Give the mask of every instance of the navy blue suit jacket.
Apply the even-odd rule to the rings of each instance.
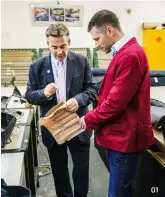
[[[92,102],[96,100],[97,90],[97,85],[93,82],[91,68],[86,57],[69,51],[67,59],[66,83],[66,96],[67,100],[71,98],[75,98],[79,105],[79,109],[77,113],[80,117],[86,114],[88,110],[87,106]],[[54,82],[54,78],[52,68],[50,55],[48,56],[42,57],[31,64],[29,72],[29,79],[27,84],[27,88],[25,96],[27,100],[30,104],[37,105],[41,106],[41,116],[43,117],[48,111],[52,107],[57,104],[57,99],[55,94],[50,98],[52,99],[47,99],[44,94],[44,88],[50,83]],[[44,127],[41,128],[43,142],[47,148],[51,148],[55,141],[49,131]],[[86,131],[78,135],[80,140],[85,142],[90,138],[92,133]]]

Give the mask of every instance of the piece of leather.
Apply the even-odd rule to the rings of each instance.
[[[71,140],[71,139],[79,134],[85,130],[81,128],[80,120],[79,116],[75,113],[67,111],[67,107],[65,103],[66,102],[64,102],[55,106],[49,110],[45,117],[41,118],[40,118],[39,122],[40,126],[43,126],[47,128],[50,133],[51,133],[58,144],[62,144],[66,142],[67,141]]]

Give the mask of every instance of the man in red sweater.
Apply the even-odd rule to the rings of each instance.
[[[107,53],[112,52],[114,56],[108,67],[104,78],[102,82],[98,96],[99,98],[98,107],[87,114],[81,119],[82,126],[87,128],[90,132],[95,129],[96,133],[96,140],[99,145],[107,149],[110,172],[110,180],[108,197],[131,197],[132,195],[131,187],[135,175],[138,159],[139,152],[148,148],[154,143],[154,139],[150,115],[150,76],[147,58],[143,50],[134,37],[126,37],[122,31],[118,17],[113,12],[106,10],[101,10],[94,15],[90,21],[88,27],[88,32],[90,32],[97,46]]]

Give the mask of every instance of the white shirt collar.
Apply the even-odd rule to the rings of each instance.
[[[52,53],[51,55],[51,59],[55,65],[56,67],[58,65],[58,61]],[[66,64],[66,59],[67,59],[66,57],[63,61],[64,64]]]
[[[124,37],[117,41],[111,48],[112,52],[116,52],[114,51],[118,52],[129,40],[133,37],[129,36],[124,36]]]

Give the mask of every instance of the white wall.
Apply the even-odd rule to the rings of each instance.
[[[90,19],[96,11],[103,9],[109,9],[115,12],[118,16],[121,22],[125,34],[136,36],[140,44],[142,35],[141,27],[143,22],[159,22],[165,20],[165,1],[158,1],[154,2],[144,1],[120,1],[104,1],[100,2],[96,1],[71,1],[63,2],[60,0],[61,5],[62,3],[79,4],[84,5],[84,23],[83,27],[69,27],[71,35],[72,42],[71,47],[92,47],[94,43],[89,33],[87,33],[87,26]],[[30,6],[29,8],[30,1],[24,1],[26,0],[18,1],[10,0],[6,0],[1,2],[1,48],[41,48],[46,47],[45,36],[45,31],[48,26],[32,26],[30,19]],[[128,15],[126,12],[127,7],[132,9],[132,14]]]

